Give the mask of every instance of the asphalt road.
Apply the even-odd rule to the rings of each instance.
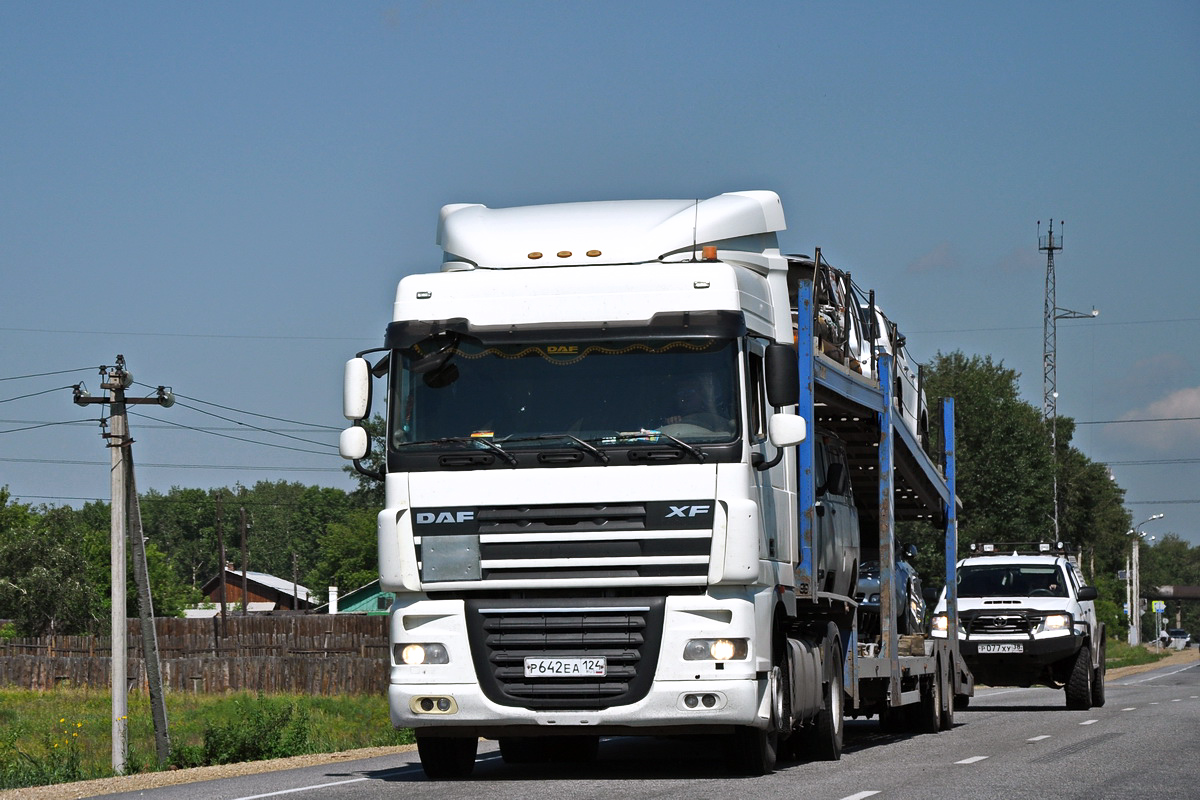
[[[108,798],[239,800],[281,797],[293,800],[359,800],[385,798],[456,800],[531,800],[653,798],[688,800],[736,797],[836,800],[963,797],[978,800],[1085,798],[1194,798],[1200,768],[1200,663],[1181,667],[1167,667],[1108,682],[1106,706],[1084,712],[1065,710],[1063,692],[1049,689],[980,689],[968,708],[957,712],[954,729],[934,735],[884,735],[874,720],[847,721],[846,748],[841,762],[784,763],[771,775],[755,778],[731,777],[722,766],[721,744],[716,741],[619,738],[603,740],[598,761],[587,765],[507,765],[501,760],[493,742],[483,742],[473,777],[459,782],[426,781],[415,752],[112,795]]]

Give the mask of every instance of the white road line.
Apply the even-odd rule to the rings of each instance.
[[[1126,712],[1136,710],[1136,707],[1129,707],[1121,709],[1121,711]]]
[[[1082,726],[1083,725],[1090,725],[1095,723],[1099,721],[1098,719],[1091,719],[1078,723]]]
[[[1181,702],[1181,698],[1176,698],[1178,699],[1174,699],[1170,702]]]
[[[974,756],[955,762],[957,764],[970,764],[978,762],[990,758],[987,756]]]
[[[880,793],[881,790],[867,790],[840,799],[843,800],[863,800],[863,799]]]
[[[1040,735],[1027,739],[1028,742],[1035,742],[1051,738],[1051,735]]]
[[[1197,665],[1193,664],[1188,666],[1183,667],[1177,670],[1159,675],[1151,674],[1146,677],[1134,680],[1123,681],[1121,685],[1126,685],[1139,683],[1159,678],[1168,677],[1193,668]]]
[[[349,784],[369,780],[369,778],[362,777],[352,779],[292,788],[278,791],[236,798],[233,800],[257,800],[260,798],[274,797],[282,795],[315,790],[322,789],[333,786]]]

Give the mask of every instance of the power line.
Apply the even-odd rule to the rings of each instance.
[[[32,374],[26,375],[6,377],[0,378],[0,381],[7,381],[49,376],[63,374],[86,371],[95,371],[102,368],[97,366],[95,367],[89,367]],[[10,330],[1,327],[0,330]]]
[[[188,408],[194,411],[261,432],[270,433],[286,438],[302,442],[323,446],[333,446],[326,443],[306,439],[288,434],[276,432],[271,430],[241,422],[212,412],[206,411],[200,408],[176,401],[176,405],[184,408]],[[210,430],[204,430],[201,432],[213,432]],[[192,428],[195,430],[203,430],[199,428]]]
[[[212,334],[200,334],[153,332],[113,331],[89,331],[54,329],[40,329],[9,327],[0,327],[4,331],[61,334],[160,337],[187,338],[238,339],[267,340],[334,341],[354,341],[359,342],[374,341],[359,337],[326,337],[287,335]]]
[[[5,434],[31,430],[60,425],[77,425],[91,423],[95,424],[96,420],[67,420],[69,421],[49,422],[44,422],[23,427],[3,430],[0,430],[0,434]]]
[[[176,398],[180,398],[222,409],[228,411],[271,420],[320,428],[336,431],[341,431],[338,427],[300,421],[247,411],[185,395],[177,392],[173,392]],[[159,387],[138,383],[138,384],[147,388],[156,389]]]
[[[0,418],[0,424],[35,425],[70,424],[81,424],[85,422],[95,422],[98,420],[75,420],[58,423],[45,420],[15,419],[6,419]],[[297,433],[312,432],[323,432],[327,429],[311,426],[292,428],[271,428],[262,430],[274,433],[283,432],[293,432]],[[175,426],[151,423],[139,425],[139,430],[153,429],[174,430]],[[244,426],[239,425],[238,427],[201,427],[200,430],[211,431],[242,431]]]
[[[177,427],[233,440],[274,448],[326,456],[331,454],[322,452],[259,441],[205,430],[197,427],[166,421],[169,424]],[[133,412],[127,412],[131,416],[153,419],[145,415]],[[325,445],[331,448],[336,449],[335,445]],[[324,445],[319,442],[312,442],[313,444]]]
[[[1195,421],[1200,420],[1200,417],[1195,416],[1191,417],[1152,418],[1138,419],[1105,420],[1089,421],[1076,421],[1075,425],[1112,424],[1137,423],[1171,422],[1172,421]]]
[[[73,388],[72,384],[67,386],[57,387],[37,392],[0,400],[0,403],[12,402],[13,401],[37,396],[65,389],[69,389]]]
[[[296,472],[344,472],[341,468],[321,467],[265,466],[193,464],[151,463],[139,461],[138,467],[185,469],[242,470]],[[108,461],[97,461],[54,459],[18,458],[0,457],[0,462],[15,463],[32,463],[60,465],[110,466]]]

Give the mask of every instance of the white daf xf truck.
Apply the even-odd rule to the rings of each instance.
[[[953,695],[971,692],[951,638],[901,650],[891,601],[895,519],[926,519],[946,529],[948,583],[955,585],[953,469],[933,464],[893,405],[887,352],[867,374],[815,338],[814,277],[827,268],[819,259],[781,254],[776,234],[786,227],[779,197],[771,192],[749,190],[702,200],[643,200],[500,208],[452,204],[442,209],[437,240],[444,254],[440,270],[402,278],[383,348],[363,352],[346,364],[342,455],[386,483],[386,507],[377,517],[381,587],[397,595],[390,612],[390,706],[393,725],[415,729],[422,766],[433,779],[462,777],[473,769],[479,737],[497,739],[505,761],[591,759],[601,736],[700,734],[728,737],[730,766],[742,773],[768,773],[779,758],[839,758],[845,714],[901,714],[932,731],[949,722]],[[860,561],[880,560],[884,602],[875,641],[859,642],[853,596]],[[362,463],[372,446],[365,428],[374,384],[386,385],[387,440],[375,443],[385,467],[375,474]],[[952,453],[952,410],[945,425]]]

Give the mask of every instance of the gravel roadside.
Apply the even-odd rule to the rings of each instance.
[[[165,786],[286,769],[363,759],[410,751],[416,746],[403,746],[368,748],[328,754],[316,754],[271,760],[139,774],[48,786],[0,791],[0,800],[74,800],[121,792],[137,791]],[[1154,663],[1109,670],[1107,675],[1109,681],[1167,666],[1183,666],[1200,661],[1200,648],[1189,648],[1172,654]]]

